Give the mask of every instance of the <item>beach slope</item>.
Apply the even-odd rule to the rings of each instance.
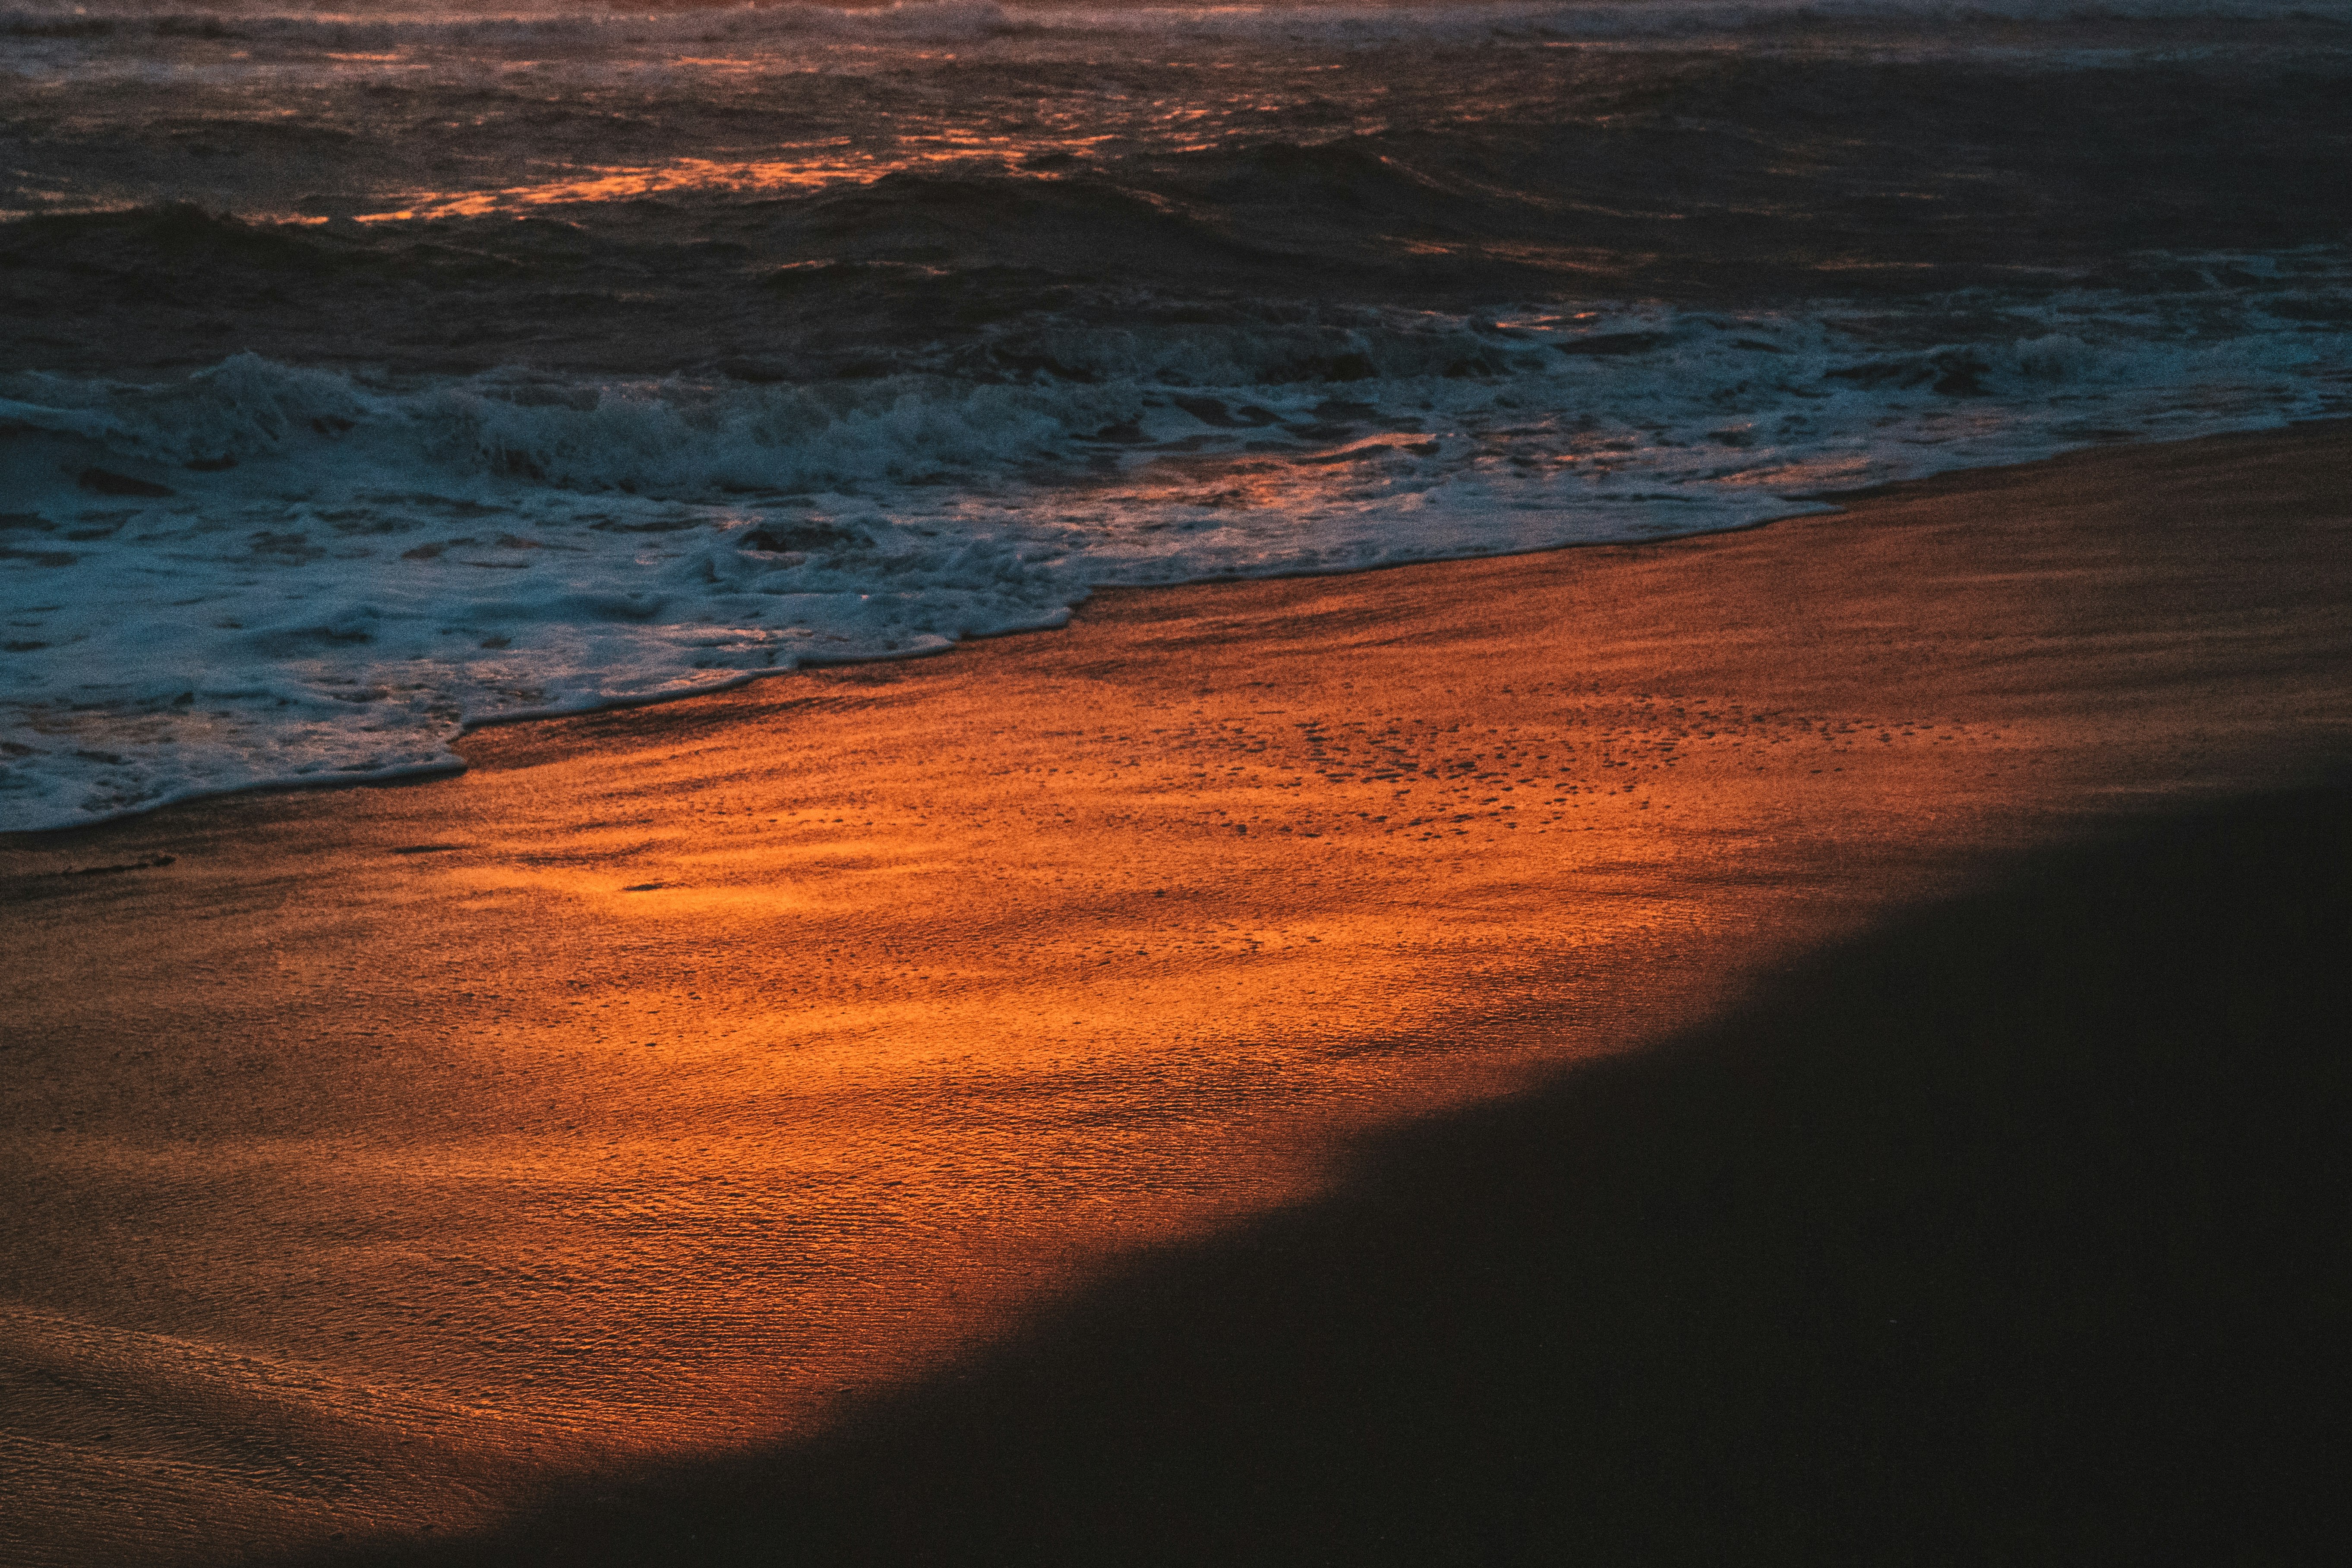
[[[2195,964],[2194,887],[2240,827],[2157,826],[2246,795],[2336,777],[2352,729],[2352,429],[2339,422],[1948,476],[1738,534],[1321,578],[1101,595],[1067,631],[976,645],[938,660],[809,673],[688,702],[477,732],[466,776],[404,787],[227,797],[87,832],[0,844],[8,1090],[0,1105],[0,1364],[12,1561],[198,1562],[497,1531],[566,1485],[793,1456],[890,1387],[912,1388],[1052,1323],[1101,1322],[1068,1411],[1085,1410],[1160,1332],[1129,1317],[1037,1319],[1146,1254],[1277,1213],[1353,1215],[1399,1158],[1379,1130],[1538,1089],[1497,1146],[1544,1152],[1539,1192],[1575,1186],[1578,1218],[1519,1244],[1479,1226],[1494,1171],[1459,1164],[1397,1236],[1461,1235],[1460,1268],[1493,1247],[1620,1260],[1595,1323],[1622,1325],[1680,1289],[1647,1240],[1652,1181],[1598,1125],[1657,1115],[1667,1151],[1749,1096],[1794,1093],[1749,1056],[1826,1093],[1853,1060],[1968,1061],[1972,1039],[2082,1040],[2095,1083],[2123,1070],[2148,984],[2179,968],[2189,1018],[2254,1003]],[[2261,929],[2284,943],[2342,904],[2326,854],[2292,849],[2309,801],[2253,808],[2254,865],[2303,879]],[[1577,1443],[1628,1424],[1670,1447],[1755,1429],[1682,1384],[1658,1415],[1591,1384]],[[1908,1267],[1920,1235],[1886,1217],[1823,1232],[1822,1274]],[[1922,940],[1953,951],[1947,987],[1874,1004],[1841,982]],[[2200,1249],[2261,1190],[2222,1185],[2177,1266],[2105,1300],[2171,1300],[2179,1279],[2235,1277]],[[1749,1138],[1699,1170],[1767,1194],[1808,1191],[1797,1143]],[[1346,1489],[1271,1460],[1267,1486],[1307,1511],[1255,1513],[1275,1554]],[[2124,861],[2047,860],[2141,832],[2206,868],[2137,883]],[[1763,1198],[1711,1222],[1695,1258],[1787,1239]],[[1825,1103],[1823,1147],[1866,1173],[1870,1119]],[[1822,1342],[1858,1397],[1895,1399],[1852,1334]],[[2095,963],[2099,921],[2152,910],[2151,945]],[[2001,1097],[1977,1083],[1953,1133],[1981,1163]],[[1989,1025],[2019,952],[2055,953],[2012,988],[2023,1037]],[[1311,1435],[1329,1388],[1305,1373],[1278,1427]],[[1952,1016],[1941,1056],[1906,1057],[1902,1016]],[[1864,1490],[1919,1473],[1855,1449],[1843,1474]],[[2055,1432],[2031,1401],[2001,1418],[2012,1447]],[[1895,922],[1967,896],[1948,940]],[[1370,1389],[1358,1430],[1397,1425],[1402,1394]],[[1757,1472],[1698,1471],[1769,1502],[1776,1460]],[[1014,1379],[1023,1418],[1052,1426],[1066,1407]],[[2047,941],[1995,942],[2005,897]],[[1581,1071],[1638,1100],[1558,1100]],[[1475,1341],[1522,1331],[1466,1308],[1454,1331]],[[1855,1518],[1947,1518],[1884,1496]],[[1682,1039],[1656,1066],[1591,1064]]]

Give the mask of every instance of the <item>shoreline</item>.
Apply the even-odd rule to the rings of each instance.
[[[447,742],[452,757],[358,778],[289,778],[196,793],[64,826],[0,830],[0,847],[93,830],[179,806],[241,795],[327,789],[393,787],[462,774],[468,767],[457,745],[479,731],[713,698],[771,679],[826,670],[943,658],[972,645],[1068,629],[1087,605],[1105,594],[1150,593],[1219,585],[1349,577],[1475,561],[1500,561],[1586,550],[1670,546],[1679,542],[1740,534],[1811,517],[1836,515],[1855,504],[1912,491],[1958,475],[2000,473],[2130,447],[2165,447],[2200,441],[2267,436],[2343,424],[2341,419],[2289,419],[2279,425],[2164,440],[2096,443],[2024,460],[1958,467],[1908,479],[1782,498],[1805,510],[1783,511],[1746,522],[1650,539],[1580,541],[1497,552],[1258,574],[1219,574],[1152,584],[1092,584],[1057,624],[968,635],[940,647],[797,664],[789,669],[744,670],[728,680],[684,690],[624,697],[571,710],[532,710],[467,721]]]
[[[389,788],[238,793],[0,848],[16,1079],[0,1148],[20,1201],[0,1225],[0,1375],[27,1394],[1,1437],[29,1457],[47,1507],[11,1548],[26,1561],[186,1561],[491,1529],[561,1478],[808,1437],[865,1392],[953,1366],[1129,1255],[1225,1229],[1323,1193],[1366,1138],[1698,1026],[1808,956],[2039,857],[2189,806],[2336,775],[2352,757],[2352,517],[2342,488],[2352,421],[1953,472],[1770,527],[1349,574],[1099,592],[1057,637],[975,640],[959,658],[859,663],[663,702],[472,731],[466,772]],[[175,858],[126,876],[48,879],[103,838],[104,859]]]
[[[802,663],[784,668],[741,671],[727,680],[688,689],[622,697],[569,710],[530,710],[467,721],[447,741],[452,757],[383,773],[346,777],[288,778],[190,794],[66,826],[0,830],[0,847],[91,831],[181,806],[237,796],[301,791],[396,787],[463,774],[469,765],[455,752],[458,743],[480,731],[576,718],[721,696],[767,680],[830,670],[949,657],[971,645],[1067,630],[1087,605],[1102,595],[1356,576],[1467,561],[1507,560],[1578,550],[1672,543],[1677,541],[1740,533],[1840,509],[1832,496],[1850,492],[1825,492],[1822,496],[1790,498],[1818,503],[1812,510],[1782,513],[1738,524],[1641,541],[1581,541],[1483,554],[1376,563],[1370,565],[1249,574],[1218,574],[1151,584],[1091,584],[1059,623],[967,635],[941,647]],[[1850,493],[1859,498],[1925,479],[1862,488]],[[2029,467],[2042,458],[2024,463],[1985,465],[1989,468]]]

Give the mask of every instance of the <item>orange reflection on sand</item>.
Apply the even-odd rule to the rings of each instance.
[[[394,949],[462,950],[499,976],[453,1017],[463,1089],[435,1106],[476,1120],[496,1148],[468,1160],[482,1181],[507,1161],[540,1173],[499,1206],[512,1238],[482,1237],[484,1253],[530,1251],[548,1284],[506,1287],[545,1357],[594,1353],[593,1400],[623,1432],[620,1389],[668,1365],[669,1405],[642,1431],[646,1443],[796,1426],[816,1414],[828,1377],[870,1378],[933,1363],[1037,1288],[1111,1249],[1170,1237],[1312,1186],[1330,1137],[1364,1118],[1470,1094],[1510,1067],[1477,1047],[1488,1020],[1530,1005],[1560,951],[1617,942],[1657,918],[1635,900],[1582,903],[1540,948],[1498,949],[1536,894],[1497,886],[1486,843],[1558,844],[1515,867],[1580,867],[1594,891],[1618,880],[1568,828],[1570,775],[1601,777],[1601,757],[1443,734],[1434,717],[1372,719],[1338,691],[1278,715],[1256,701],[1171,721],[1151,694],[1034,692],[1003,710],[940,665],[943,679],[887,682],[916,700],[733,732],[719,773],[699,748],[627,749],[583,774],[572,764],[476,776],[500,799],[473,819],[464,847],[404,869],[414,914],[383,932]],[[505,777],[547,799],[589,789],[593,807],[543,816],[497,785]],[[507,1361],[448,1344],[468,1380],[514,1375]],[[1450,881],[1443,904],[1416,896],[1433,875]],[[1465,1010],[1457,977],[1475,970],[1479,994]]]
[[[1331,578],[1101,595],[1066,634],[982,643],[946,659],[817,672],[660,707],[481,731],[461,742],[476,773],[407,788],[200,802],[52,846],[6,847],[18,1115],[7,1133],[16,1292],[0,1321],[15,1425],[81,1486],[89,1539],[134,1495],[159,1519],[203,1513],[223,1541],[322,1542],[334,1531],[462,1527],[530,1497],[538,1477],[822,1426],[841,1394],[937,1365],[1129,1247],[1188,1234],[1315,1189],[1362,1130],[1506,1087],[1546,1065],[1653,1038],[1809,944],[2127,800],[2288,775],[2345,734],[2341,430],[2106,453],[1881,497],[1857,513],[1710,538]],[[1322,469],[1236,466],[1233,482],[1269,497]]]
[[[520,1494],[535,1465],[588,1468],[819,1426],[840,1394],[935,1367],[1126,1248],[1168,1240],[1313,1191],[1352,1131],[1482,1092],[1598,1038],[1643,996],[1638,956],[1691,917],[1679,868],[1741,841],[1740,814],[1694,808],[1759,736],[1748,721],[1585,694],[1529,669],[1522,695],[1448,690],[1408,639],[1374,657],[1318,622],[1394,632],[1400,605],[1370,577],[1291,611],[1282,585],[1132,600],[1145,614],[1112,636],[985,644],[950,660],[809,675],[724,697],[472,737],[477,773],[446,784],[331,797],[332,873],[284,891],[289,858],[266,833],[228,836],[161,889],[214,913],[24,952],[71,1007],[40,1025],[45,1038],[171,1037],[171,1053],[109,1067],[26,1188],[122,1216],[113,1227],[38,1216],[60,1320],[132,1321],[160,1342],[237,1345],[223,1474],[274,1462],[235,1449],[299,1385],[309,1462],[357,1470],[378,1517],[454,1526],[452,1477],[492,1498]],[[123,1273],[122,1237],[153,1236],[156,1193],[168,1194],[171,1268]],[[1775,725],[1791,757],[1851,744]],[[1302,663],[1281,651],[1302,634],[1323,650]],[[260,1507],[225,1481],[217,1507]]]

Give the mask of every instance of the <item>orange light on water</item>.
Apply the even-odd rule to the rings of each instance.
[[[685,157],[656,164],[582,168],[537,183],[458,192],[411,191],[390,199],[394,204],[357,216],[360,222],[382,222],[528,212],[558,205],[634,201],[682,193],[803,193],[835,185],[869,183],[889,174],[953,167],[960,172],[1013,172],[1041,153],[1084,152],[1087,139],[1022,139],[944,132],[933,136],[903,138],[885,149],[855,151],[845,137],[789,151],[790,155],[741,159]],[[1029,178],[1052,179],[1055,174],[1028,171]]]

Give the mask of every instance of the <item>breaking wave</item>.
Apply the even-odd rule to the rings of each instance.
[[[932,653],[970,636],[1058,625],[1094,585],[1305,572],[1691,532],[1809,510],[1824,491],[1963,465],[2027,458],[2076,444],[2265,425],[2344,407],[2352,340],[2293,321],[2257,322],[2226,340],[2164,331],[2137,298],[2074,299],[2006,314],[1992,336],[1894,346],[1865,312],[1724,314],[1669,308],[1387,318],[1289,336],[1208,324],[1142,331],[1073,322],[1034,338],[1038,363],[982,380],[936,374],[765,384],[721,377],[600,381],[525,371],[394,381],[239,355],[190,375],[152,383],[24,374],[0,378],[0,472],[17,508],[0,517],[8,631],[0,810],[9,827],[68,826],[228,787],[452,766],[446,742],[469,722],[670,696],[814,663]]]

